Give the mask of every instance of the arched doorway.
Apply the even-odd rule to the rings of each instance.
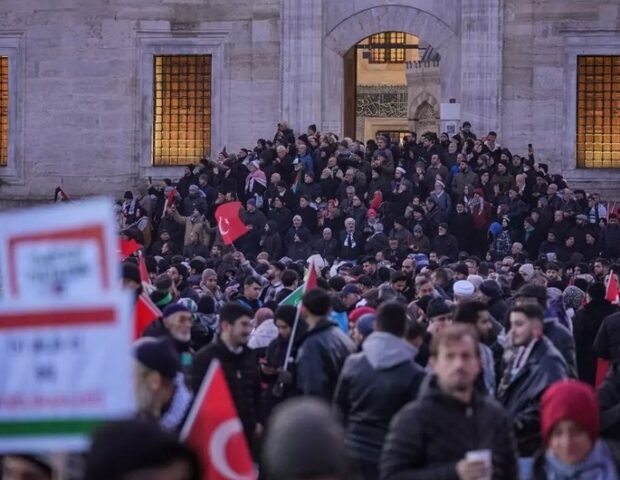
[[[363,39],[347,51],[344,56],[344,78],[343,133],[347,136],[363,140],[373,138],[379,133],[387,134],[395,140],[402,137],[405,133],[421,126],[427,131],[437,132],[439,128],[439,110],[438,100],[441,95],[441,82],[439,68],[439,54],[429,45],[423,42],[416,36],[406,32],[386,31],[373,34]]]

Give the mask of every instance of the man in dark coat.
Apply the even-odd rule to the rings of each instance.
[[[254,352],[246,346],[252,329],[251,320],[253,313],[241,304],[232,302],[224,305],[220,311],[220,326],[221,332],[214,342],[204,347],[197,353],[192,366],[192,375],[193,391],[198,392],[211,363],[214,359],[220,362],[229,389],[245,434],[250,446],[261,429],[259,419],[260,395],[260,382],[258,365]]]
[[[340,239],[340,251],[339,258],[342,260],[357,261],[364,251],[364,238],[361,232],[357,229],[355,220],[352,218],[347,218],[345,221],[345,231],[341,232]]]
[[[456,205],[456,213],[451,215],[449,221],[450,231],[454,232],[454,235],[457,240],[459,251],[464,251],[471,252],[472,240],[473,242],[472,233],[474,230],[474,225],[472,215],[465,210],[465,206],[460,201]]]
[[[392,420],[382,453],[380,465],[380,480],[396,480],[413,478],[422,480],[488,478],[495,480],[514,480],[518,477],[516,445],[508,415],[498,404],[487,396],[476,392],[475,383],[481,369],[477,338],[469,326],[455,325],[446,327],[433,338],[430,361],[434,374],[422,388],[418,399],[404,407]],[[480,459],[467,458],[467,452],[489,450],[491,454],[490,464]]]
[[[438,235],[432,240],[432,251],[436,252],[438,257],[446,256],[452,261],[456,260],[459,252],[458,249],[458,243],[456,239],[453,235],[448,233],[448,223],[440,223],[438,229]]]
[[[519,289],[515,295],[515,304],[530,303],[536,303],[545,311],[543,330],[543,334],[548,338],[563,357],[567,365],[570,378],[577,378],[577,364],[575,350],[575,341],[571,332],[559,322],[553,311],[547,308],[547,289],[542,286],[530,283],[523,286]]]
[[[302,394],[320,397],[328,402],[332,400],[340,372],[347,356],[355,350],[355,345],[349,337],[333,323],[328,318],[331,308],[331,301],[329,295],[323,290],[318,287],[305,293],[302,302],[304,309],[304,319],[309,328],[300,345],[296,361],[297,369],[297,376],[296,380],[297,388]]]
[[[509,308],[507,303],[503,298],[503,292],[501,287],[497,281],[493,280],[484,280],[479,287],[479,295],[482,300],[486,301],[489,312],[494,319],[501,324],[509,331],[509,326],[507,323],[507,313]]]
[[[338,382],[334,400],[343,418],[347,431],[347,445],[351,457],[357,465],[364,480],[377,480],[379,473],[379,464],[381,449],[392,417],[399,411],[402,406],[415,398],[425,373],[413,360],[418,351],[403,339],[407,323],[407,315],[404,303],[388,302],[381,305],[377,313],[375,332],[366,338],[362,346],[362,352],[349,356],[346,360]]]
[[[549,340],[543,334],[544,311],[536,303],[526,303],[512,307],[509,313],[512,339],[516,351],[507,365],[496,396],[509,413],[516,433],[520,455],[525,458],[531,456],[542,446],[539,403],[545,389],[557,381],[568,377],[567,365],[562,356]]]
[[[187,164],[184,169],[184,175],[177,183],[176,189],[180,196],[183,198],[187,197],[189,194],[190,185],[197,185],[198,182],[194,174],[195,165]]]
[[[596,282],[590,285],[587,293],[591,300],[584,307],[578,310],[573,320],[573,335],[575,339],[578,374],[579,379],[593,386],[595,385],[597,364],[597,356],[594,345],[597,334],[605,318],[617,312],[617,307],[611,304],[605,297],[605,287],[603,283]]]
[[[324,228],[322,232],[322,237],[314,242],[313,247],[313,251],[317,252],[321,257],[325,259],[329,259],[334,260],[338,255],[339,249],[339,245],[337,240],[333,236],[333,231],[329,228]]]

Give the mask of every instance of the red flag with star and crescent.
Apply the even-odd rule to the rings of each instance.
[[[221,365],[218,360],[213,360],[210,365],[197,396],[180,435],[180,439],[193,448],[199,456],[203,466],[203,480],[256,480],[257,476],[250,453],[241,422],[238,417]]]
[[[249,231],[248,229],[239,216],[242,206],[241,202],[230,202],[220,205],[215,212],[215,218],[218,224],[218,228],[223,240],[226,245],[230,245],[237,239]]]

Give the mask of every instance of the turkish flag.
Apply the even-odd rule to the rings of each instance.
[[[219,361],[213,360],[210,365],[197,396],[180,435],[180,439],[192,447],[200,457],[203,467],[203,480],[256,480],[257,477],[241,423],[239,419]]]
[[[141,293],[139,296],[134,308],[134,339],[140,338],[144,330],[149,324],[162,315],[161,312],[145,293]]]
[[[606,377],[609,369],[610,364],[609,360],[602,358],[598,358],[597,361],[596,371],[595,384],[595,388],[598,388],[602,384]]]
[[[172,188],[174,189],[171,189],[165,201],[162,215],[162,219],[166,214],[169,207],[170,208],[174,203],[176,195],[176,188]]]
[[[610,274],[609,282],[607,286],[606,299],[613,304],[617,305],[619,302],[619,290],[618,281],[616,276],[611,269]]]
[[[232,244],[235,240],[249,231],[247,227],[240,218],[239,213],[242,207],[241,202],[229,202],[221,205],[215,210],[215,218],[218,224],[219,231],[225,244],[228,245]]]
[[[124,259],[130,256],[137,251],[142,248],[142,245],[137,242],[133,239],[125,240],[121,238],[120,241],[120,251],[121,259]]]

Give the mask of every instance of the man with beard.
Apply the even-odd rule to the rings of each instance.
[[[483,302],[475,300],[467,300],[458,304],[454,313],[454,322],[470,325],[477,333],[480,341],[479,346],[479,351],[482,367],[482,374],[478,379],[478,383],[479,391],[487,393],[491,397],[495,396],[496,380],[495,374],[494,355],[490,347],[486,344],[489,340],[493,326],[490,317],[487,305]]]
[[[136,361],[135,368],[135,386],[138,415],[158,421],[161,427],[171,432],[179,433],[188,410],[192,399],[192,395],[186,386],[182,372],[180,358],[167,338],[142,338],[135,343],[133,353]]]
[[[543,310],[535,303],[525,303],[513,307],[509,313],[512,341],[517,350],[507,365],[498,392],[498,399],[504,406],[510,415],[517,438],[520,456],[529,457],[542,446],[539,404],[541,396],[550,385],[568,376],[566,362],[560,353],[543,334]]]
[[[171,303],[162,311],[162,317],[155,320],[145,329],[143,336],[150,337],[167,337],[172,340],[176,350],[180,355],[188,354],[190,349],[192,318],[192,314],[187,307],[178,303]]]
[[[275,261],[276,262],[271,262],[267,271],[266,276],[267,280],[269,280],[269,285],[264,288],[260,295],[263,304],[267,304],[269,302],[274,302],[279,292],[284,288],[281,277],[286,268],[281,262]]]
[[[224,305],[220,312],[220,333],[214,342],[202,348],[197,354],[194,360],[192,373],[193,391],[198,392],[211,363],[216,358],[220,363],[247,440],[250,447],[262,432],[262,427],[259,421],[260,397],[261,390],[258,365],[254,352],[246,346],[252,330],[251,320],[253,313],[241,304],[232,302]]]
[[[509,417],[504,410],[487,396],[476,392],[475,383],[481,369],[477,336],[468,325],[453,325],[445,328],[432,339],[430,364],[433,372],[427,387],[417,400],[406,405],[392,420],[382,453],[380,465],[381,480],[392,480],[404,478],[473,480],[487,478],[496,480],[517,478],[517,464],[515,444]],[[470,457],[467,452],[486,450],[490,460]],[[484,431],[484,435],[471,433]]]
[[[313,246],[313,250],[317,252],[322,258],[332,261],[338,256],[339,248],[338,242],[333,236],[332,230],[329,228],[324,228],[322,232],[322,237],[314,242]]]
[[[183,198],[188,197],[190,185],[196,185],[197,181],[194,172],[195,165],[187,164],[184,169],[184,175],[177,183],[176,189],[180,196]]]
[[[452,214],[449,221],[450,230],[453,232],[458,244],[459,251],[471,252],[470,246],[473,244],[472,232],[474,232],[474,224],[472,216],[469,212],[467,212],[463,203],[461,202],[456,204],[456,213]]]

